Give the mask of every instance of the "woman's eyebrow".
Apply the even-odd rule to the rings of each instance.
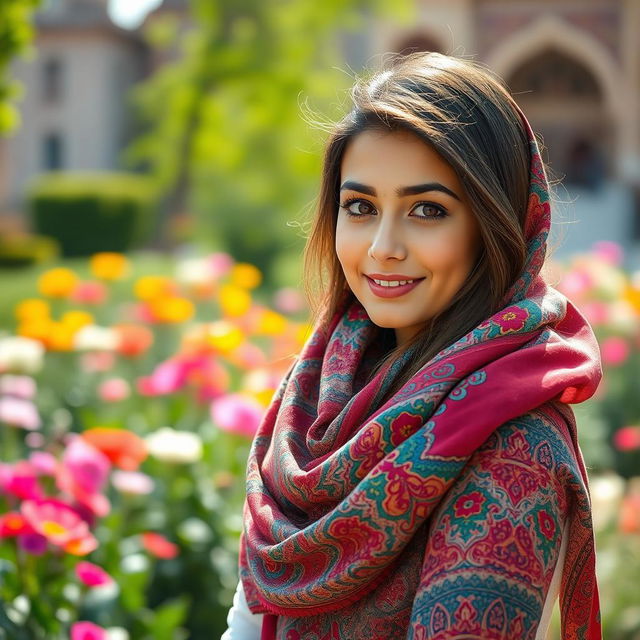
[[[459,201],[462,199],[454,192],[447,187],[437,182],[427,183],[403,187],[396,189],[396,196],[401,197],[411,195],[416,195],[431,191],[439,191],[449,195]],[[346,180],[340,187],[340,191],[347,189],[356,191],[370,195],[375,197],[377,194],[375,188],[353,181]]]

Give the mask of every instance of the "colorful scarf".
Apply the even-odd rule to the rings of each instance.
[[[368,382],[365,374],[380,355],[380,332],[358,302],[352,302],[325,326],[316,329],[282,383],[255,437],[248,461],[244,527],[240,547],[240,573],[250,610],[266,614],[261,637],[294,639],[363,638],[534,638],[544,598],[541,585],[547,587],[554,567],[543,564],[561,546],[558,519],[534,501],[526,531],[509,520],[509,509],[484,489],[471,490],[487,468],[505,480],[514,501],[542,496],[567,518],[568,540],[560,589],[562,638],[601,639],[593,534],[587,476],[578,445],[573,411],[566,404],[584,401],[594,393],[601,376],[598,347],[590,327],[574,306],[540,277],[550,223],[549,190],[536,141],[525,118],[531,149],[530,188],[525,232],[528,250],[525,270],[505,298],[504,307],[440,353],[387,401],[380,403],[412,353],[408,352]],[[538,486],[531,463],[549,471]],[[490,566],[472,562],[475,553],[496,559]],[[430,530],[436,513],[444,529]],[[455,493],[464,476],[464,494]],[[493,523],[492,539],[486,533],[488,523]]]

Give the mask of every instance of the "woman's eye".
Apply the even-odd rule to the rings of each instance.
[[[371,204],[363,200],[358,200],[357,199],[353,200],[347,201],[340,206],[346,211],[348,215],[356,216],[371,215],[375,210]]]
[[[444,218],[447,214],[445,210],[441,207],[437,205],[430,203],[419,203],[413,210],[419,213],[418,217],[429,218]]]

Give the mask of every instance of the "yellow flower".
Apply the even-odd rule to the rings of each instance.
[[[244,336],[241,330],[233,324],[227,321],[221,320],[209,324],[207,327],[207,342],[218,351],[224,354],[228,354],[238,347],[244,341]]]
[[[192,302],[185,298],[172,296],[170,297],[163,297],[154,299],[149,302],[149,306],[156,321],[166,323],[180,323],[188,320],[195,314],[195,308]]]
[[[71,310],[64,313],[61,318],[61,323],[74,331],[80,329],[81,327],[95,323],[95,319],[90,313],[79,310]]]
[[[77,276],[72,270],[62,267],[58,267],[47,271],[41,275],[38,281],[38,288],[41,294],[49,297],[58,298],[65,298],[71,295],[77,284],[78,280]]]
[[[220,288],[218,300],[224,315],[232,317],[242,316],[248,312],[251,306],[251,296],[245,289],[232,285],[225,285]]]
[[[231,283],[236,286],[246,289],[253,289],[260,285],[262,279],[262,275],[259,269],[253,265],[248,263],[237,263],[232,267],[231,274]]]
[[[32,317],[19,324],[17,330],[17,334],[20,336],[33,339],[46,344],[51,330],[51,326],[55,323],[48,317]]]
[[[287,330],[287,319],[282,315],[274,311],[265,308],[259,318],[257,329],[257,333],[270,336],[276,336],[281,335]]]
[[[175,292],[175,285],[171,279],[163,276],[155,276],[151,275],[142,277],[137,280],[134,286],[134,292],[137,298],[147,301],[171,295]]]
[[[296,332],[296,339],[299,345],[303,346],[311,334],[313,328],[311,324],[306,323],[299,325],[299,326]]]
[[[76,332],[75,328],[61,322],[51,322],[49,330],[49,334],[47,337],[46,344],[49,349],[55,351],[72,351],[74,347],[74,336]]]
[[[640,313],[640,289],[633,286],[627,286],[625,293],[625,297],[638,313]]]
[[[22,300],[15,308],[15,315],[19,322],[25,322],[37,318],[48,318],[50,314],[50,305],[44,300],[36,298]]]
[[[128,274],[130,265],[128,260],[123,254],[112,252],[101,252],[93,255],[90,259],[90,269],[94,276],[100,279],[107,280],[116,280],[121,279]]]
[[[275,391],[274,389],[262,389],[264,390],[250,392],[253,397],[255,397],[258,402],[265,407],[269,406],[273,398]]]

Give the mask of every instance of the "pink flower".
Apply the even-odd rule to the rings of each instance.
[[[580,307],[583,314],[592,326],[596,327],[607,323],[609,318],[609,310],[606,304],[596,301],[586,303]]]
[[[640,449],[640,426],[636,425],[630,425],[618,429],[614,435],[613,440],[614,444],[619,451],[629,451],[637,449]]]
[[[605,262],[614,266],[621,265],[624,255],[622,247],[617,243],[610,241],[600,241],[593,244],[593,251],[595,255]]]
[[[130,385],[124,378],[110,378],[101,383],[98,388],[98,394],[101,400],[108,403],[119,402],[129,397],[130,393]]]
[[[101,304],[106,300],[107,294],[107,290],[105,286],[102,282],[94,281],[82,281],[76,285],[76,287],[72,294],[72,299],[76,302],[84,304],[92,304],[97,305]]]
[[[626,340],[616,336],[604,339],[601,345],[601,352],[602,360],[606,365],[613,366],[617,366],[625,362],[628,358],[630,349]]]
[[[29,457],[29,462],[35,471],[40,475],[54,476],[56,472],[58,464],[55,456],[48,452],[38,451],[33,451]]]
[[[238,367],[249,370],[265,366],[267,359],[265,354],[262,349],[253,343],[247,342],[243,342],[229,355],[229,359]]]
[[[21,375],[4,375],[0,377],[0,395],[9,395],[26,400],[30,400],[34,398],[36,391],[36,383],[32,377]]]
[[[122,493],[133,495],[145,495],[151,493],[154,487],[154,482],[152,478],[141,472],[115,470],[111,475],[111,481],[114,487]]]
[[[223,430],[235,433],[249,437],[254,437],[264,413],[264,409],[257,400],[251,397],[239,394],[229,394],[214,401],[211,408],[211,413],[213,421]]]
[[[292,287],[284,287],[277,291],[274,298],[274,304],[277,309],[283,313],[291,313],[291,314],[299,312],[304,308],[304,300],[300,292],[296,289]]]
[[[82,506],[87,508],[94,514],[101,517],[105,516],[110,510],[110,504],[107,498],[100,493],[106,483],[111,466],[109,459],[100,451],[87,442],[84,438],[74,437],[68,445],[63,454],[57,477],[57,484],[59,489],[73,496]]]
[[[62,463],[69,472],[74,483],[83,490],[90,493],[101,491],[107,481],[109,472],[111,468],[111,464],[107,457],[80,437],[74,437],[65,450],[62,457]]]
[[[83,370],[89,373],[98,372],[103,372],[111,370],[115,363],[115,353],[108,351],[92,351],[81,354],[81,366]]]
[[[11,426],[19,427],[28,430],[34,430],[39,428],[41,424],[39,415],[35,406],[31,401],[8,396],[0,398],[0,420]]]
[[[515,306],[511,306],[495,315],[497,323],[501,326],[501,333],[506,333],[512,331],[517,331],[523,328],[526,322],[529,317],[529,313],[524,309]]]
[[[558,287],[565,295],[571,298],[580,298],[592,288],[594,284],[592,276],[586,271],[578,269],[575,269],[565,274]]]
[[[221,252],[217,252],[210,255],[208,259],[209,266],[211,273],[214,278],[219,278],[229,272],[234,263],[233,259],[229,254]]]
[[[89,534],[88,524],[79,515],[77,511],[62,501],[53,499],[45,499],[41,500],[25,500],[21,505],[21,512],[28,524],[38,533],[44,536],[51,543],[58,546],[64,546],[71,541],[85,537]]]
[[[186,381],[187,375],[187,369],[184,362],[178,358],[173,358],[163,362],[155,368],[150,376],[138,379],[138,391],[144,395],[161,395],[173,393],[183,387]]]
[[[71,629],[71,640],[107,640],[108,635],[105,629],[93,623],[85,621],[73,623]]]
[[[102,586],[110,584],[113,582],[112,577],[100,567],[90,562],[82,561],[76,565],[75,570],[78,579],[87,586],[91,587]]]
[[[29,462],[23,460],[12,464],[4,464],[0,463],[0,490],[7,494],[15,496],[22,500],[34,500],[43,497],[43,493],[38,481],[35,469]]]

